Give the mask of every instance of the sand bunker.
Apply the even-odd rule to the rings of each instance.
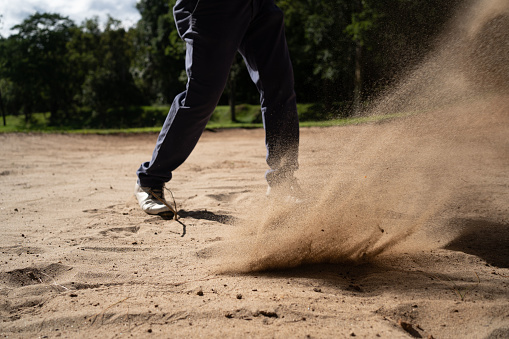
[[[269,204],[265,197],[263,129],[241,129],[206,131],[188,160],[177,170],[168,186],[175,195],[182,223],[144,214],[132,194],[136,168],[152,150],[158,134],[102,135],[50,134],[0,134],[0,223],[3,231],[0,240],[0,334],[10,338],[196,337],[227,338],[245,337],[380,338],[505,338],[509,337],[509,151],[509,92],[498,85],[485,86],[468,63],[468,53],[452,53],[476,38],[474,33],[503,24],[508,5],[506,1],[480,2],[469,18],[467,8],[441,41],[452,41],[433,51],[425,62],[363,114],[403,114],[397,118],[370,125],[301,129],[301,168],[296,174],[310,200],[298,208]],[[339,262],[279,270],[304,264]],[[214,274],[220,269],[233,274]]]

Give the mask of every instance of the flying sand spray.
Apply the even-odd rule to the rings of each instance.
[[[388,255],[424,228],[433,229],[444,219],[451,216],[452,207],[458,202],[457,191],[462,185],[475,183],[474,174],[489,171],[479,167],[487,159],[497,159],[497,152],[504,152],[504,148],[492,147],[507,140],[507,120],[509,77],[509,3],[505,0],[479,0],[460,12],[448,30],[441,36],[438,46],[411,74],[377,100],[373,106],[361,114],[378,115],[401,113],[402,117],[387,123],[359,127],[355,139],[331,149],[331,140],[325,136],[317,146],[328,165],[310,169],[329,179],[326,184],[302,180],[303,186],[309,190],[309,200],[299,206],[275,205],[267,207],[265,202],[252,210],[264,212],[262,217],[248,215],[238,224],[239,232],[232,237],[230,244],[220,251],[222,272],[242,272],[295,267],[304,264],[354,262],[374,260],[383,254]],[[508,166],[491,161],[490,166],[502,170]],[[341,139],[341,129],[335,129],[335,139]],[[415,246],[421,248],[427,247],[421,238]],[[335,161],[339,151],[344,162]]]

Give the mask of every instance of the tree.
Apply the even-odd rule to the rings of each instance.
[[[5,50],[3,46],[5,42],[3,38],[0,34],[0,108],[2,112],[3,124],[5,127],[6,125],[6,114],[3,100],[2,95],[2,82],[3,84],[2,78],[1,69],[3,69],[3,65],[5,61],[5,56],[1,51]],[[2,17],[0,14],[0,22],[1,24],[1,19]]]
[[[140,0],[136,6],[142,16],[136,27],[134,44],[136,53],[133,57],[133,64],[137,81],[145,96],[151,103],[166,104],[171,103],[175,95],[179,93],[184,87],[180,76],[184,70],[184,57],[185,45],[181,40],[176,29],[173,17],[172,10],[175,0]]]
[[[228,101],[230,108],[231,122],[237,122],[236,113],[236,103],[237,89],[238,91],[237,85],[239,78],[240,72],[246,69],[245,65],[241,59],[240,54],[236,54],[235,58],[231,67],[227,82],[226,87],[228,94]]]
[[[6,115],[3,101],[1,92],[1,88],[0,90],[0,108],[2,112],[3,124],[5,127],[6,125]]]
[[[67,84],[67,78],[71,71],[66,57],[66,45],[71,35],[71,28],[75,26],[71,20],[58,14],[46,13],[36,13],[25,20],[19,25],[12,27],[19,32],[9,37],[6,47],[9,51],[9,56],[5,66],[4,76],[10,79],[18,90],[18,94],[24,98],[23,110],[28,121],[32,112],[49,110],[51,114],[50,123],[57,124],[61,119],[60,115],[65,113],[72,103],[72,94]]]
[[[94,121],[100,125],[110,125],[122,119],[129,119],[128,114],[122,114],[122,107],[144,103],[169,104],[177,93],[183,90],[185,82],[184,58],[185,44],[179,37],[172,14],[172,8],[176,0],[140,0],[136,5],[142,16],[136,27],[126,32],[118,20],[110,18],[102,31],[97,18],[86,20],[78,27],[70,20],[57,14],[48,13],[32,15],[14,28],[17,33],[5,39],[0,36],[0,93],[6,111],[14,113],[23,112],[28,122],[32,112],[51,112],[51,125],[63,125],[75,118],[74,112],[95,112]],[[434,39],[452,14],[454,6],[463,0],[444,1],[440,0],[417,1],[401,0],[275,0],[285,14],[285,30],[295,75],[295,88],[299,102],[318,103],[312,119],[351,114],[351,103],[357,106],[379,92],[420,61],[433,46]],[[221,104],[230,103],[232,117],[235,121],[235,103],[240,102],[254,103],[259,99],[247,72],[242,71],[244,66],[238,59],[231,70],[225,94],[220,100]]]
[[[296,90],[300,101],[309,102],[314,102],[318,101],[324,104],[325,111],[330,111],[336,102],[342,102],[351,100],[353,91],[353,77],[355,45],[351,39],[344,32],[351,19],[352,7],[351,1],[341,0],[320,1],[304,0],[279,0],[278,5],[284,10],[288,43],[296,77]]]
[[[285,11],[287,37],[296,76],[296,91],[300,101],[319,101],[324,104],[325,111],[335,108],[337,102],[353,102],[357,106],[366,98],[374,94],[421,60],[431,47],[435,38],[449,18],[454,13],[453,8],[460,0],[446,1],[437,0],[421,1],[395,0],[333,0],[323,1],[301,0],[278,0],[278,5]]]
[[[433,48],[437,38],[444,28],[446,24],[455,13],[456,8],[463,0],[444,1],[440,0],[417,1],[399,0],[362,0],[363,7],[360,12],[357,23],[360,35],[356,38],[352,29],[349,33],[352,37],[362,42],[363,50],[363,86],[366,92],[375,93],[394,82],[426,57]],[[371,18],[368,26],[363,21],[365,17]]]
[[[85,22],[82,34],[75,37],[71,45],[76,59],[83,66],[83,80],[81,84],[80,101],[82,105],[89,107],[94,111],[96,124],[110,127],[122,122],[127,123],[128,116],[122,114],[121,109],[133,105],[140,105],[145,102],[141,93],[136,86],[130,70],[131,60],[131,44],[129,36],[119,21],[109,17],[104,32],[98,30],[97,20]]]
[[[22,107],[19,96],[13,95],[15,92],[20,90],[21,86],[15,86],[15,85],[10,78],[13,74],[13,71],[10,65],[12,63],[11,58],[16,56],[16,47],[13,39],[5,39],[0,36],[0,107],[2,111],[4,127],[6,124],[6,116],[8,112],[18,113]],[[27,120],[30,116],[26,116]]]
[[[86,105],[87,100],[84,95],[83,88],[83,84],[88,75],[101,65],[103,51],[102,53],[101,38],[102,32],[100,28],[98,16],[91,19],[86,19],[80,26],[73,30],[71,39],[67,45],[68,58],[73,71],[68,81],[76,87],[74,91],[75,95],[74,99],[77,105],[81,106]]]
[[[353,2],[354,6],[354,10],[351,16],[351,23],[345,28],[345,32],[349,35],[355,44],[355,60],[354,83],[354,91],[353,104],[355,108],[360,107],[362,98],[363,74],[363,49],[367,47],[369,49],[373,48],[368,43],[366,36],[370,31],[378,18],[380,14],[377,13],[370,5],[369,1],[363,0],[357,0]]]

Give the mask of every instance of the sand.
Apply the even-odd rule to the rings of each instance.
[[[296,174],[305,193],[305,202],[295,205],[266,198],[264,133],[262,129],[206,131],[189,160],[174,172],[174,178],[168,185],[178,205],[179,221],[143,214],[133,196],[136,168],[150,157],[157,135],[0,134],[2,149],[0,153],[0,336],[12,338],[222,337],[391,338],[509,338],[509,83],[505,53],[498,50],[508,40],[509,5],[501,0],[483,0],[464,10],[423,63],[358,115],[392,115],[377,123],[325,128],[301,128],[300,170]]]
[[[136,167],[151,153],[156,134],[122,136],[14,134],[1,135],[1,214],[0,331],[4,337],[291,337],[368,337],[501,338],[509,336],[509,159],[507,131],[509,96],[495,96],[435,113],[443,118],[445,112],[483,112],[481,128],[475,125],[465,133],[445,134],[450,144],[429,145],[438,135],[425,138],[411,128],[395,136],[393,129],[416,118],[397,119],[392,122],[344,127],[302,129],[301,168],[297,174],[304,190],[320,197],[320,185],[331,188],[339,181],[348,193],[338,193],[337,219],[319,218],[313,200],[300,209],[311,216],[303,223],[277,225],[268,230],[263,227],[276,208],[265,199],[263,130],[229,130],[206,132],[188,161],[176,171],[170,186],[180,209],[181,223],[145,214],[139,209],[132,194]],[[367,226],[384,229],[367,251],[380,245],[385,251],[366,260],[346,250],[356,243],[364,243]],[[442,186],[444,160],[439,149],[454,160],[455,184]],[[296,244],[304,240],[320,245],[305,256]],[[380,176],[380,169],[391,163],[396,170],[389,175]],[[435,159],[435,163],[415,161],[415,151],[424,159]],[[433,200],[433,189],[449,199]],[[399,194],[403,200],[389,208]],[[379,183],[383,176],[389,184]],[[400,324],[412,326],[405,331]],[[432,177],[425,175],[432,168]],[[392,186],[392,192],[382,192]]]

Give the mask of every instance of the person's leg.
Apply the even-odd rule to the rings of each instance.
[[[188,76],[186,91],[180,94],[175,98],[159,136],[150,162],[143,163],[137,171],[140,186],[151,187],[160,187],[172,178],[172,172],[186,160],[196,145],[224,89],[233,59],[251,18],[252,14],[251,1],[241,1],[233,2],[225,0],[179,0],[174,8],[174,14],[177,27],[182,38],[186,43],[186,69]]]
[[[270,168],[267,172],[266,176],[269,186],[275,186],[293,178],[294,171],[298,169],[298,158],[299,128],[295,94],[294,89],[294,77],[284,31],[283,12],[274,4],[273,0],[260,0],[255,2],[254,16],[239,49],[245,60],[252,79],[255,83],[259,91],[264,125],[266,133],[267,163]]]

